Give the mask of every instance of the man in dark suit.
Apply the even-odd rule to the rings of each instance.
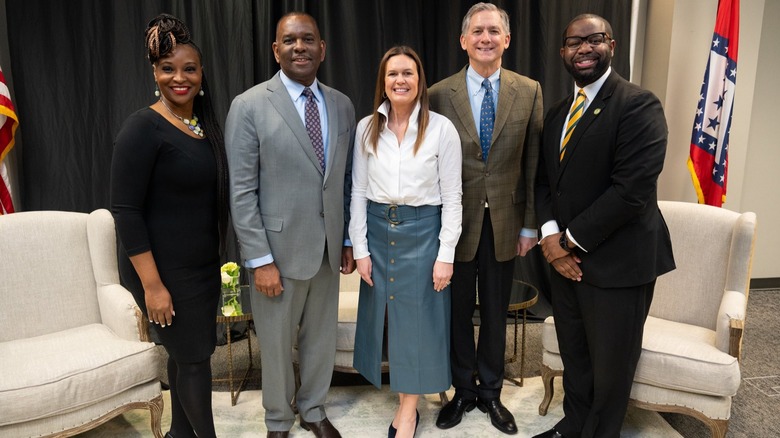
[[[509,20],[506,12],[492,4],[478,3],[471,7],[463,19],[460,41],[469,58],[469,65],[456,74],[437,83],[429,91],[431,109],[448,117],[458,129],[462,148],[463,230],[456,249],[452,286],[451,363],[455,396],[439,413],[436,425],[444,430],[459,424],[464,414],[476,407],[489,414],[492,424],[503,433],[517,433],[514,417],[499,400],[503,382],[507,314],[512,287],[515,256],[525,254],[537,243],[534,204],[534,190],[543,116],[541,88],[537,82],[501,67],[502,56],[510,41]],[[478,348],[475,344],[472,319],[479,293],[480,324]]]
[[[340,437],[339,433],[326,417],[324,405],[334,366],[338,309],[339,271],[349,273],[355,270],[351,247],[344,246],[351,178],[351,159],[356,125],[353,105],[345,95],[318,82],[315,75],[325,56],[325,46],[314,18],[304,13],[289,13],[279,20],[273,52],[282,70],[272,78],[236,97],[228,114],[225,137],[230,170],[231,212],[245,267],[253,268],[252,308],[262,355],[263,404],[266,412],[265,420],[269,437],[285,437],[296,420],[290,402],[295,397],[302,428],[313,431],[317,437]],[[292,347],[298,345],[301,385],[296,395],[292,362]]]
[[[564,31],[561,58],[575,82],[574,93],[547,112],[536,190],[536,210],[543,238],[541,244],[543,254],[553,268],[551,282],[553,310],[557,335],[564,367],[564,416],[555,427],[536,437],[619,437],[642,344],[643,327],[650,307],[656,278],[675,268],[668,230],[657,205],[657,180],[663,166],[667,141],[667,128],[662,106],[654,95],[623,79],[609,67],[615,47],[610,24],[601,17],[587,13],[573,19]]]

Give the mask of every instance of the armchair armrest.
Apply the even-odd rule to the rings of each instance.
[[[716,347],[720,350],[728,353],[735,357],[739,358],[742,334],[746,312],[747,298],[742,292],[728,290],[724,293],[718,313],[718,319],[716,325]]]
[[[142,314],[130,292],[118,284],[111,284],[103,286],[99,286],[97,292],[102,323],[110,328],[119,336],[124,339],[138,341],[145,341],[143,334],[143,318]]]

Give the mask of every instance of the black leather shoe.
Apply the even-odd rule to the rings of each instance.
[[[503,433],[512,435],[517,433],[518,430],[513,416],[501,402],[500,399],[488,400],[490,401],[479,399],[477,405],[482,412],[487,412],[494,427]]]
[[[553,428],[549,430],[540,434],[534,436],[533,438],[563,438],[565,437]]]
[[[465,413],[471,411],[476,407],[477,403],[476,399],[468,400],[461,395],[456,393],[452,400],[445,406],[442,409],[438,415],[436,422],[436,426],[441,429],[448,429],[458,425],[461,421]]]
[[[330,423],[327,417],[322,420],[323,421],[308,423],[301,416],[300,423],[302,428],[308,431],[312,431],[317,438],[341,438],[341,436],[337,429]]]

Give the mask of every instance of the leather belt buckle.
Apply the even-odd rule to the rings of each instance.
[[[390,223],[394,225],[399,225],[402,221],[398,217],[398,205],[392,204],[387,207],[386,213],[386,220]]]

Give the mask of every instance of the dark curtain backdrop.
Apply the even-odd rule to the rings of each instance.
[[[131,0],[6,0],[9,45],[17,112],[24,141],[18,149],[20,210],[63,210],[87,212],[109,206],[109,171],[114,139],[124,119],[134,111],[155,101],[151,66],[144,56],[143,33],[149,20],[161,11],[174,14],[187,22],[204,55],[205,70],[219,119],[223,122],[234,96],[271,77],[278,69],[271,50],[277,20],[288,11],[306,11],[316,18],[326,45],[326,58],[318,73],[319,80],[344,92],[354,102],[358,119],[370,113],[379,59],[394,44],[408,44],[421,54],[429,86],[466,66],[467,58],[459,43],[461,19],[475,0],[306,0]],[[496,2],[510,15],[511,41],[502,65],[541,82],[546,107],[570,93],[573,85],[558,56],[563,28],[575,15],[589,11],[603,16],[612,23],[618,45],[612,67],[628,79],[629,71],[630,0],[520,0]],[[538,286],[543,295],[548,295],[547,265],[536,248],[530,257],[518,260],[517,278]],[[232,238],[225,259],[239,260],[236,246]]]
[[[257,83],[269,79],[278,69],[271,50],[277,18],[289,11],[302,10],[315,16],[327,45],[326,57],[318,76],[321,81],[346,93],[354,102],[358,118],[370,113],[379,58],[392,44],[409,44],[421,54],[429,85],[460,70],[468,61],[459,43],[461,17],[475,1],[441,0],[313,0],[309,1],[255,0],[191,0],[168,1],[136,0],[73,0],[62,2],[43,0],[6,0],[8,35],[17,109],[24,141],[19,151],[21,210],[65,210],[85,212],[109,206],[108,180],[113,141],[124,119],[132,112],[154,102],[152,72],[143,48],[143,32],[149,19],[160,12],[169,12],[187,21],[203,53],[206,72],[219,116],[223,121],[233,97]],[[630,1],[538,0],[496,1],[510,14],[512,37],[502,65],[541,82],[547,107],[571,91],[571,82],[559,59],[560,36],[564,26],[576,14],[593,11],[611,21],[618,44],[612,67],[628,78],[628,46],[630,26]]]

